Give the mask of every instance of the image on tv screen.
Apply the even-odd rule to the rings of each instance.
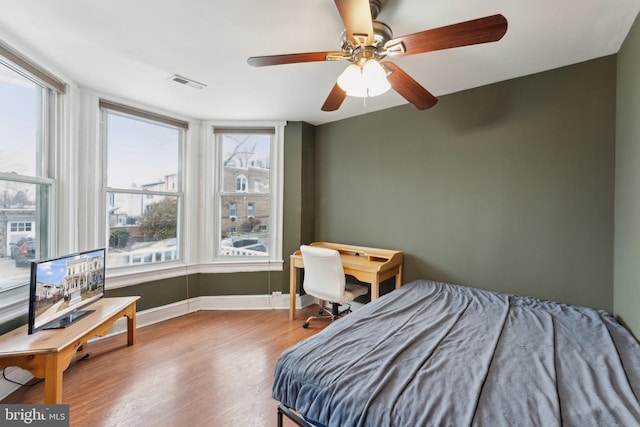
[[[33,264],[32,279],[33,327],[38,328],[103,296],[104,292],[105,250],[102,249],[39,262]]]

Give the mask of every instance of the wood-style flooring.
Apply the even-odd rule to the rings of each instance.
[[[327,324],[322,321],[313,322],[307,330],[301,327],[302,322],[317,310],[317,305],[298,311],[296,321],[288,320],[288,310],[242,311],[201,311],[138,329],[136,345],[130,347],[126,346],[126,334],[121,334],[90,343],[85,351],[89,356],[79,360],[65,371],[63,379],[63,402],[70,405],[70,425],[74,427],[119,426],[133,427],[260,426],[276,426],[276,414],[277,402],[270,397],[275,363],[282,351],[303,339],[320,331]],[[31,387],[23,386],[6,398],[1,403],[44,403],[44,384],[41,382]],[[292,422],[285,419],[285,426],[294,426]]]

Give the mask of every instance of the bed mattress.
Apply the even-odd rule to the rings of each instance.
[[[592,309],[431,281],[421,280],[403,286],[326,327],[323,331],[283,352],[276,365],[272,397],[318,424],[329,426],[633,426],[640,425],[640,344],[609,313]]]

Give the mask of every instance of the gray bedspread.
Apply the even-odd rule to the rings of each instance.
[[[640,425],[640,345],[609,313],[576,306],[428,281],[416,281],[401,287],[332,324],[316,335],[285,351],[277,361],[272,397],[313,421],[328,426],[402,426],[636,426]]]

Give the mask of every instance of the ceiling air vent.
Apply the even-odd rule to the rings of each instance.
[[[202,89],[207,86],[206,85],[184,77],[178,75],[174,75],[170,77],[170,81],[171,80],[180,84],[188,86],[194,88],[198,89]]]

